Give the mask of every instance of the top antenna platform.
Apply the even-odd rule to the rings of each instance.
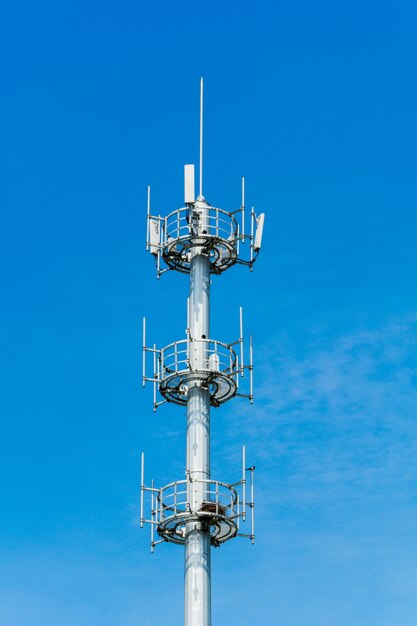
[[[247,265],[251,270],[261,247],[264,218],[264,214],[256,215],[252,206],[250,217],[250,234],[245,234],[245,191],[244,178],[242,178],[242,199],[240,208],[230,212],[213,206],[206,201],[203,195],[203,78],[200,82],[200,137],[199,196],[195,199],[194,165],[185,165],[184,175],[185,189],[184,207],[175,210],[166,217],[151,215],[150,204],[150,189],[148,186],[147,232],[146,248],[155,257],[158,277],[163,273],[171,269],[186,273],[190,273],[191,261],[194,253],[208,256],[210,261],[210,272],[216,274],[221,273],[236,263]],[[245,240],[249,240],[249,259],[243,259],[240,255],[240,244],[244,244]],[[166,265],[161,268],[161,261]]]
[[[244,234],[245,209],[244,204],[244,191],[242,195],[242,206],[235,211],[231,212],[210,205],[201,195],[194,201],[190,201],[193,195],[193,186],[190,180],[190,166],[186,166],[185,179],[186,183],[185,194],[185,206],[172,212],[165,217],[150,215],[150,192],[148,188],[147,241],[147,250],[155,256],[158,276],[170,269],[189,274],[193,250],[210,258],[210,273],[219,274],[237,263],[252,267],[260,251],[264,217],[263,213],[257,216],[252,208],[250,216],[250,234]],[[243,259],[240,254],[240,246],[246,239],[249,243],[249,259]],[[161,267],[164,261],[165,268]],[[237,217],[240,212],[239,222]],[[242,178],[242,190],[244,185]]]
[[[194,248],[199,248],[201,253],[208,256],[210,260],[210,272],[219,274],[235,263],[238,255],[237,246],[239,234],[237,221],[232,214],[218,208],[213,207],[204,200],[198,200],[185,208],[181,208],[169,214],[162,224],[160,248],[163,260],[170,269],[175,269],[185,273],[190,271],[192,252]]]

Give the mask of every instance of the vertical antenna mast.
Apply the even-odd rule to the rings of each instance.
[[[252,336],[249,345],[249,364],[245,364],[242,308],[239,313],[240,323],[239,339],[229,344],[210,337],[210,288],[212,275],[219,275],[238,262],[251,268],[260,251],[264,214],[256,217],[253,208],[251,215],[251,234],[244,233],[245,187],[242,178],[242,205],[237,211],[226,211],[210,205],[203,197],[203,77],[200,81],[199,194],[196,200],[194,192],[194,165],[186,165],[184,172],[185,207],[173,211],[165,218],[151,214],[149,188],[147,215],[147,249],[155,258],[158,277],[169,268],[189,275],[189,296],[187,302],[187,325],[185,338],[158,350],[156,344],[146,345],[146,322],[143,320],[143,383],[152,382],[154,410],[166,401],[186,407],[186,477],[159,488],[145,485],[143,455],[142,462],[140,497],[140,525],[151,524],[151,552],[158,543],[168,542],[183,545],[185,549],[184,582],[184,626],[211,626],[211,546],[217,547],[238,535],[254,540],[254,466],[246,468],[246,447],[242,451],[242,478],[237,482],[220,481],[211,477],[210,440],[210,411],[236,396],[253,400],[252,372]],[[249,239],[250,249],[249,261],[240,258],[239,245]],[[250,516],[251,532],[241,532],[241,527]],[[151,514],[146,517],[144,511],[145,496],[150,503]],[[157,401],[157,390],[163,397],[162,403]],[[245,373],[249,371],[249,382],[245,383]],[[241,212],[241,225],[235,216]],[[151,364],[154,373],[147,375]]]
[[[203,195],[203,108],[204,90],[204,86],[203,77],[201,77],[200,82],[200,153],[199,176],[199,195],[202,199]]]

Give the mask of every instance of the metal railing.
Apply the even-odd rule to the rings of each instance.
[[[210,392],[211,405],[217,406],[235,395],[238,387],[239,364],[237,355],[231,346],[222,342],[209,339],[203,339],[196,341],[185,339],[170,344],[159,351],[156,375],[160,392],[168,401],[172,401],[178,404],[186,404],[189,387],[196,384],[206,387]]]
[[[191,249],[197,247],[210,257],[210,272],[219,274],[236,263],[248,266],[251,270],[261,248],[264,214],[256,215],[253,206],[250,212],[250,231],[246,233],[244,179],[242,179],[242,202],[240,207],[233,211],[227,211],[213,206],[208,203],[191,202],[184,207],[174,210],[165,217],[151,214],[150,201],[150,187],[148,187],[148,194],[146,228],[146,249],[154,256],[158,278],[168,270],[177,270],[185,274],[190,271]],[[246,240],[249,244],[249,258],[242,258],[240,251],[240,244],[245,244]]]
[[[233,519],[238,515],[239,497],[235,489],[229,485],[220,481],[208,479],[193,479],[189,478],[171,483],[160,489],[157,498],[157,511],[156,520],[158,524],[163,524],[172,519],[185,514],[215,517],[226,517]]]
[[[238,237],[239,231],[238,223],[232,214],[222,209],[214,207],[208,205],[204,210],[204,220],[194,218],[200,214],[192,208],[180,208],[172,212],[164,218],[162,238],[162,245],[166,244],[173,240],[189,239],[189,236],[202,238],[213,237],[230,241],[234,240]]]
[[[144,454],[142,453],[140,504],[140,526],[149,523],[151,527],[151,551],[160,542],[184,543],[186,532],[186,523],[199,522],[210,531],[212,544],[219,545],[236,536],[248,537],[254,543],[254,466],[246,468],[246,452],[244,446],[242,450],[242,478],[238,482],[231,484],[211,479],[195,479],[189,475],[183,480],[175,481],[161,488],[155,488],[153,480],[150,487],[145,487],[144,468]],[[240,533],[240,524],[246,520],[248,508],[251,512],[250,519],[251,529],[249,533]],[[150,493],[150,509],[151,515],[149,519],[144,518],[144,503],[145,493]],[[247,476],[249,472],[249,494],[247,488]]]
[[[163,348],[157,348],[155,344],[151,347],[146,345],[146,321],[144,317],[143,322],[142,367],[142,381],[144,386],[148,380],[153,383],[154,409],[166,402],[171,402],[182,405],[186,405],[189,390],[192,386],[199,385],[210,391],[210,401],[212,406],[218,406],[237,395],[253,401],[253,363],[252,336],[249,342],[249,364],[245,364],[244,357],[243,318],[242,310],[240,307],[240,338],[230,344],[208,338],[192,339],[187,328],[187,339],[176,341]],[[246,369],[249,373],[249,393],[241,393],[239,386],[239,381],[244,375]],[[147,375],[147,362],[150,356],[152,360],[152,376]],[[161,394],[164,400],[157,402],[157,389]]]
[[[237,261],[239,249],[239,226],[232,214],[221,209],[208,205],[201,211],[191,206],[175,210],[166,217],[161,219],[160,238],[160,252],[166,264],[172,269],[176,269],[182,272],[190,272],[191,250],[196,247],[201,248],[210,258],[210,271],[214,273],[220,273],[232,265]]]
[[[196,370],[209,373],[220,373],[228,375],[236,376],[238,372],[238,359],[237,355],[231,346],[225,343],[219,341],[208,339],[201,339],[197,341],[193,341],[187,339],[174,342],[165,347],[160,350],[160,380],[162,381],[170,377],[171,375]],[[195,363],[201,363],[202,367],[195,367]]]

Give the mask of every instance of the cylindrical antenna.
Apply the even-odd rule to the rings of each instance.
[[[150,526],[151,526],[150,533],[151,531],[151,553],[155,552],[154,551],[155,544],[154,537],[154,520],[155,516],[154,503],[155,496],[154,495],[154,481],[152,478],[151,485],[152,490],[151,493],[151,522],[152,522]]]
[[[158,280],[159,280],[161,273],[160,265],[161,255],[161,247],[160,245],[158,246],[157,255],[157,276]],[[159,224],[160,228],[159,229],[159,245],[161,243],[161,221]],[[164,220],[164,224],[166,221],[166,217]]]
[[[244,352],[243,331],[243,309],[244,308],[240,307],[240,355],[241,375],[243,378],[244,374]]]
[[[154,344],[153,347],[153,359],[154,379],[153,392],[154,408],[154,412],[156,412],[157,404],[156,398],[157,390],[157,385],[156,378],[157,374],[156,367],[156,344]]]
[[[250,255],[250,263],[252,264],[253,260],[254,242],[254,222],[255,216],[254,207],[252,207],[251,214],[251,233],[250,238],[251,236]],[[252,265],[250,267],[251,271],[252,269]]]
[[[254,469],[256,468],[252,467],[250,471],[251,479],[251,539],[253,545],[255,541],[255,528],[254,507]]]
[[[144,489],[145,491],[144,482],[144,452],[142,452],[141,455],[141,483],[140,504],[140,527],[143,528],[144,522]]]
[[[187,298],[187,321],[186,336],[187,340],[186,349],[186,363],[187,367],[190,367],[190,339],[191,341],[190,334],[190,298]]]
[[[246,520],[246,447],[244,444],[242,447],[242,520]]]
[[[200,152],[199,175],[199,194],[202,198],[203,190],[203,104],[204,88],[203,79],[201,76],[200,83]]]
[[[148,186],[147,191],[147,218],[146,239],[146,250],[149,251],[150,229],[150,186]]]
[[[242,179],[242,202],[241,209],[242,213],[241,218],[242,226],[241,231],[242,239],[242,243],[244,243],[245,239],[245,180],[243,176]]]
[[[142,379],[142,383],[143,387],[145,386],[146,382],[146,319],[147,318],[143,317],[143,340],[142,361],[142,372],[143,374]]]
[[[250,382],[250,394],[249,398],[251,405],[253,402],[253,339],[251,334],[250,336],[250,355],[249,362]]]
[[[158,523],[158,518],[162,523],[163,517],[163,491],[161,487],[158,491],[158,495],[155,498],[155,510],[156,520]],[[159,514],[159,519],[158,517]]]

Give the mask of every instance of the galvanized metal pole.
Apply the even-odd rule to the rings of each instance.
[[[201,522],[191,522],[186,525],[185,556],[185,591],[184,622],[185,626],[211,626],[211,574],[210,529],[204,529]],[[208,483],[203,482],[210,479],[210,390],[202,387],[201,382],[197,381],[190,384],[187,402],[187,452],[186,469],[190,480],[188,501],[193,508],[207,498]],[[203,340],[209,337],[210,265],[208,254],[203,254],[201,247],[194,247],[191,254],[189,312],[190,334],[189,351],[190,367],[192,371],[207,369],[207,342]],[[202,231],[206,220],[206,204],[201,195],[193,207],[199,217],[197,230]]]

